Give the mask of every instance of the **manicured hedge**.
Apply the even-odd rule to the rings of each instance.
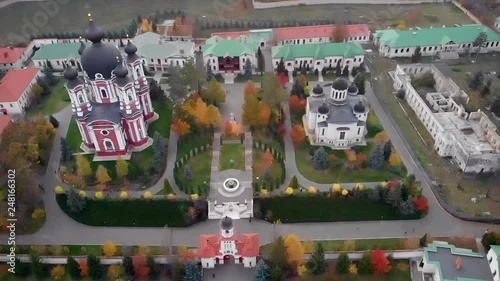
[[[171,227],[186,227],[193,223],[189,219],[187,215],[189,207],[193,206],[193,202],[185,200],[168,200],[164,199],[158,200],[146,200],[142,199],[122,200],[112,199],[114,200],[87,200],[86,208],[81,213],[71,213],[66,203],[67,197],[64,193],[56,196],[58,204],[63,211],[74,220],[86,225],[97,226],[114,226],[137,227],[163,227],[167,225]]]
[[[401,220],[420,219],[420,213],[410,217],[402,215],[395,209],[383,202],[378,202],[365,199],[343,198],[337,198],[327,197],[323,195],[306,195],[304,196],[280,196],[265,198],[254,198],[255,217],[262,217],[271,222],[279,220],[283,223],[322,222],[351,221]],[[271,218],[265,218],[267,214],[271,214]]]

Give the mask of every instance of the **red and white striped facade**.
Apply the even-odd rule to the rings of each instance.
[[[72,108],[83,142],[81,147],[84,151],[93,153],[97,156],[93,160],[113,160],[118,158],[129,159],[131,152],[140,151],[151,145],[152,141],[147,132],[149,124],[159,118],[154,111],[149,93],[149,87],[142,66],[145,59],[137,57],[136,61],[129,61],[126,66],[128,70],[128,83],[116,83],[117,77],[113,74],[110,79],[90,79],[84,75],[85,81],[76,85],[68,83],[66,86],[71,100]],[[109,113],[108,108],[117,111]]]

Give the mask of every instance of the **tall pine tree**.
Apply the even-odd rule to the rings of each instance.
[[[270,257],[271,263],[275,266],[280,268],[284,268],[287,264],[287,260],[288,260],[286,252],[287,248],[284,242],[284,238],[280,236],[273,242]]]
[[[339,59],[335,68],[335,74],[337,77],[341,77],[342,75],[342,70],[340,61]]]
[[[61,160],[63,163],[67,163],[71,161],[73,158],[73,153],[69,144],[65,138],[61,137],[60,150],[61,148]]]
[[[390,158],[392,151],[392,143],[390,140],[386,142],[384,146],[384,160],[386,161]]]
[[[367,162],[368,166],[369,166],[374,169],[380,169],[383,167],[384,163],[384,150],[382,146],[380,145],[379,145],[373,149],[370,153],[368,157],[368,161]]]
[[[201,269],[200,268],[196,262],[192,260],[188,260],[185,265],[185,274],[183,280],[184,281],[201,281],[202,279]]]
[[[328,168],[329,163],[329,159],[328,155],[322,146],[321,148],[317,149],[313,157],[312,162],[313,168],[317,170],[324,170]]]
[[[268,281],[270,276],[270,269],[269,267],[263,259],[260,259],[256,266],[255,274],[254,272],[255,281]]]
[[[315,248],[313,254],[312,252],[311,258],[309,262],[311,271],[314,275],[318,275],[323,274],[326,270],[328,265],[325,259],[325,257],[324,248],[321,242],[320,242],[315,245]]]

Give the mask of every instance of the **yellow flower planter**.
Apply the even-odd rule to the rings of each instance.
[[[56,186],[55,189],[56,194],[61,194],[65,193],[63,187],[61,186]]]
[[[85,198],[87,195],[85,191],[81,190],[80,192],[79,190],[79,194],[80,196]]]
[[[99,191],[95,193],[95,198],[99,199],[103,199],[104,197],[104,193],[101,191]]]

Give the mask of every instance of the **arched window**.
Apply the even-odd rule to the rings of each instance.
[[[129,90],[127,91],[128,101],[130,102],[134,100],[134,96],[131,90]]]
[[[82,94],[80,92],[77,96],[78,100],[80,103],[84,103],[85,102]]]
[[[141,76],[140,66],[137,66],[135,69],[137,76]]]
[[[114,146],[113,142],[109,139],[104,139],[103,144],[104,142],[105,149],[109,151],[110,150],[114,150]]]
[[[100,90],[102,98],[108,98],[108,95],[106,90],[102,88]]]

